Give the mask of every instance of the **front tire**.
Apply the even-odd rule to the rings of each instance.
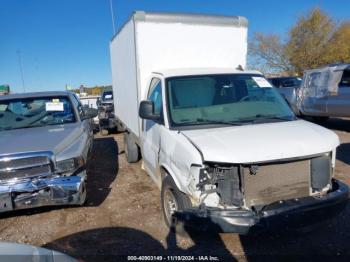
[[[180,191],[177,187],[174,181],[170,175],[167,175],[163,180],[162,184],[161,193],[161,203],[163,216],[166,224],[169,229],[173,232],[178,233],[182,235],[186,233],[185,226],[183,221],[177,221],[173,216],[174,212],[187,209],[192,207],[191,202],[187,195]]]

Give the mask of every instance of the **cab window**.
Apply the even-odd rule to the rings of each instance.
[[[340,80],[339,87],[350,87],[350,70],[344,70],[341,81]]]
[[[157,78],[153,78],[151,82],[150,89],[148,97],[148,101],[149,100],[154,102],[154,110],[155,114],[157,114],[161,115],[162,113],[162,95],[161,80]]]
[[[81,122],[84,118],[84,109],[81,103],[75,95],[70,96],[72,97],[72,102],[74,106],[77,110],[78,114],[79,114]]]

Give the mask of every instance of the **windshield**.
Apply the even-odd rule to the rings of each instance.
[[[67,97],[42,97],[38,98],[26,98],[10,100],[4,100],[0,101],[0,130],[6,130],[53,125],[75,122],[75,115],[71,103]]]
[[[284,99],[280,95],[276,89],[272,87],[266,79],[260,75],[234,74],[230,75],[227,74],[223,75],[190,76],[182,77],[174,77],[166,79],[170,121],[172,126],[182,126],[195,125],[216,124],[221,125],[230,124],[235,125],[239,124],[258,123],[295,120],[295,116]]]
[[[112,91],[105,91],[103,94],[103,98],[101,99],[106,100],[113,100],[113,95]]]

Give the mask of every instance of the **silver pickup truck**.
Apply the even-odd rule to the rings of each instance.
[[[303,81],[300,89],[297,93],[297,107],[301,115],[326,118],[331,117],[350,117],[350,64],[329,66],[306,71],[304,74]]]
[[[92,146],[93,134],[89,119],[97,115],[97,109],[85,109],[73,93],[63,92],[45,92],[9,95],[0,97],[0,212],[51,205],[82,205],[86,199],[86,166]]]
[[[300,87],[278,88],[279,91],[288,102],[297,115],[313,117],[316,120],[325,120],[331,117],[350,117],[350,64],[346,64],[342,65],[332,65],[305,71]],[[273,83],[272,79],[269,80]]]

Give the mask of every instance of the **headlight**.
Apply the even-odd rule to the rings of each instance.
[[[84,159],[81,157],[75,157],[77,158],[72,158],[60,161],[57,162],[57,170],[59,173],[72,172],[76,170],[84,165]]]

